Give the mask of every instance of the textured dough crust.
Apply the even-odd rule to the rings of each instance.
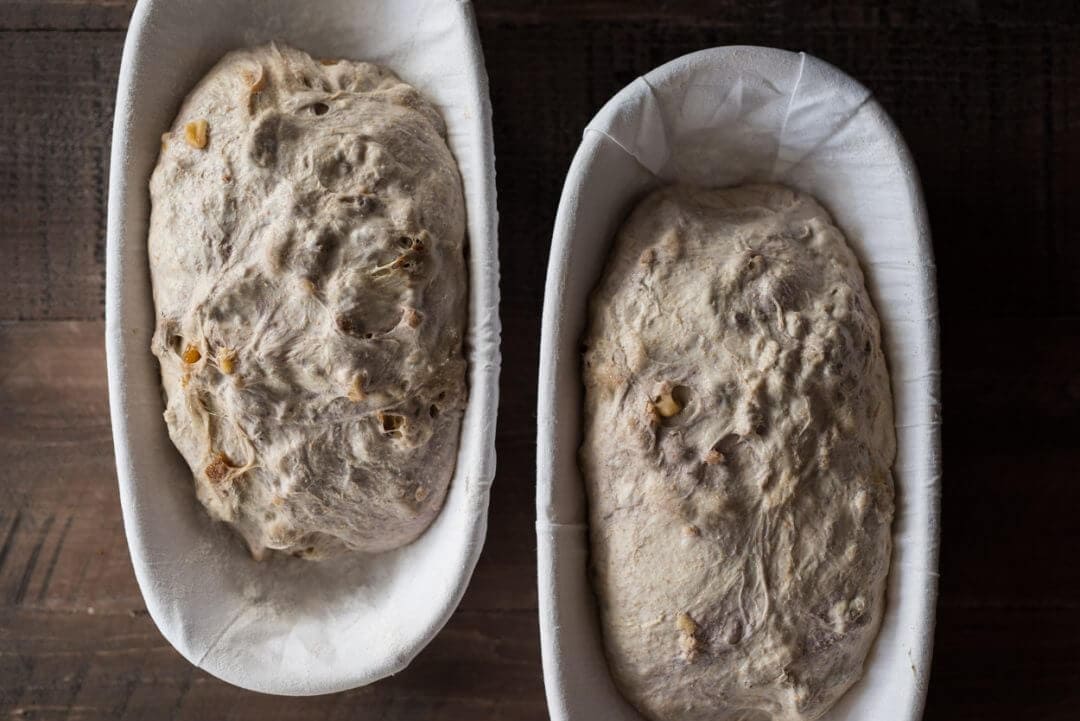
[[[438,514],[452,475],[466,394],[462,342],[465,321],[464,208],[460,175],[445,140],[445,126],[437,111],[417,91],[380,66],[346,61],[317,61],[299,50],[272,45],[230,53],[204,78],[185,101],[171,131],[163,137],[162,152],[150,184],[152,208],[148,250],[158,322],[151,349],[160,361],[170,435],[194,473],[197,495],[213,517],[235,526],[257,559],[271,548],[315,559],[344,549],[378,552],[414,541]]]
[[[640,203],[620,231],[603,277],[593,296],[585,357],[585,438],[580,457],[589,499],[593,573],[609,665],[621,691],[644,715],[657,721],[797,721],[819,718],[857,678],[880,622],[889,560],[893,493],[890,468],[895,454],[892,404],[879,327],[855,257],[825,211],[809,197],[779,186],[759,185],[719,191],[679,186],[658,190]]]

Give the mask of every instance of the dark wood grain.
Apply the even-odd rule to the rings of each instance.
[[[504,369],[489,538],[469,591],[449,625],[405,672],[365,689],[313,699],[275,699],[237,690],[194,669],[168,646],[147,615],[126,555],[112,458],[103,357],[103,247],[108,153],[115,79],[132,0],[0,0],[0,411],[0,719],[539,719],[545,716],[537,634],[533,524],[535,401],[540,307],[551,229],[562,181],[586,121],[610,95],[644,71],[685,52],[720,44],[760,44],[807,50],[845,69],[872,89],[902,129],[921,171],[934,234],[941,298],[945,462],[940,603],[927,721],[1072,720],[1080,706],[1080,516],[1080,202],[1080,3],[783,0],[477,1],[495,114],[503,285]]]
[[[728,25],[746,28],[766,24],[786,25],[795,30],[807,27],[839,29],[861,26],[923,27],[961,22],[987,23],[1011,27],[1026,25],[1070,25],[1080,23],[1080,6],[1071,0],[1046,0],[1036,3],[1008,0],[947,2],[827,0],[800,3],[786,0],[659,0],[652,2],[634,0],[483,0],[475,3],[478,17],[483,21],[505,21],[517,24],[557,24],[584,20],[649,22],[664,25]],[[27,30],[124,30],[135,4],[135,0],[0,0],[0,29]]]
[[[370,689],[312,700],[281,700],[242,692],[195,670],[163,640],[147,614],[132,573],[125,544],[112,459],[104,362],[104,329],[102,321],[0,323],[0,408],[6,409],[0,428],[3,482],[0,486],[0,712],[23,718],[159,719],[175,706],[179,718],[206,719],[223,712],[229,718],[260,719],[272,708],[275,719],[356,718],[357,708],[374,718],[440,719],[483,718],[541,719],[544,715],[539,667],[532,532],[534,514],[529,477],[497,490],[499,513],[492,513],[490,531],[492,539],[476,571],[472,585],[450,624],[407,671]]]
[[[0,0],[0,29],[20,31],[59,30],[82,31],[121,30],[125,29],[135,4],[134,0]]]
[[[4,99],[0,122],[0,217],[4,240],[0,247],[0,266],[5,277],[0,289],[0,320],[91,318],[103,317],[106,189],[112,110],[122,42],[122,33],[22,32],[0,32],[0,98]]]

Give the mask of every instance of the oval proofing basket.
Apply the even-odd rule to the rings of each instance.
[[[568,173],[554,229],[543,316],[539,385],[537,518],[539,603],[544,675],[550,713],[553,721],[641,720],[615,688],[606,665],[594,599],[587,574],[588,534],[584,489],[576,458],[581,438],[582,392],[579,345],[586,323],[588,297],[604,265],[615,232],[636,201],[650,189],[676,181],[718,188],[752,182],[780,182],[810,193],[828,209],[860,259],[874,304],[880,315],[894,396],[898,454],[894,467],[897,505],[885,617],[861,679],[826,716],[827,721],[914,721],[921,717],[930,663],[936,591],[940,469],[937,308],[932,248],[917,173],[898,130],[866,89],[830,65],[808,55],[767,48],[725,46],[681,57],[639,78],[611,99],[590,123]]]
[[[235,685],[263,692],[298,695],[332,692],[366,684],[403,669],[442,628],[464,593],[484,540],[489,493],[495,467],[494,444],[499,365],[498,268],[493,149],[486,75],[471,6],[456,0],[140,0],[131,21],[121,67],[112,150],[108,223],[106,332],[111,414],[125,527],[135,573],[151,616],[170,643],[194,664]],[[214,524],[195,498],[191,473],[170,442],[165,425],[157,363],[149,349],[155,322],[146,249],[149,208],[148,183],[161,140],[185,95],[226,51],[279,39],[321,57],[345,57],[386,64],[435,103],[446,120],[449,144],[461,169],[467,210],[469,307],[466,341],[469,393],[454,476],[441,514],[421,538],[404,548],[375,556],[351,556],[313,564],[284,559],[258,564],[221,524]]]

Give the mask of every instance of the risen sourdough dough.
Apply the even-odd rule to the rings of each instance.
[[[383,67],[346,61],[317,61],[297,50],[274,45],[229,53],[200,83],[183,104],[152,176],[149,254],[158,323],[152,347],[160,362],[170,435],[194,473],[197,494],[212,516],[236,527],[257,559],[271,548],[315,558],[346,549],[376,552],[407,544],[423,532],[440,509],[454,468],[459,427],[466,396],[462,342],[465,317],[464,212],[461,182],[439,114],[419,93]]]
[[[669,187],[646,197],[619,232],[609,264],[593,297],[585,358],[585,439],[581,454],[590,507],[593,570],[608,660],[618,686],[646,717],[664,721],[749,721],[818,719],[857,678],[880,622],[889,556],[893,494],[890,470],[895,450],[891,398],[878,325],[856,259],[824,210],[808,197],[778,186],[761,185],[725,190]]]

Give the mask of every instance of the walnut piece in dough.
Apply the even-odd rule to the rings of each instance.
[[[895,454],[892,403],[879,327],[857,260],[825,211],[808,196],[771,184],[719,190],[678,186],[661,189],[641,201],[622,228],[592,302],[584,361],[585,431],[580,457],[589,500],[593,574],[608,661],[618,687],[643,715],[655,721],[806,721],[819,718],[857,679],[881,621],[894,500],[890,468]]]
[[[465,325],[464,205],[460,175],[448,147],[444,122],[431,103],[385,68],[352,61],[322,62],[289,47],[272,45],[228,53],[187,97],[169,133],[150,183],[152,209],[148,248],[157,318],[152,350],[160,362],[170,436],[193,471],[198,497],[213,517],[233,525],[258,559],[271,549],[314,559],[345,550],[379,552],[416,539],[439,513],[453,472],[466,391],[462,341]]]

